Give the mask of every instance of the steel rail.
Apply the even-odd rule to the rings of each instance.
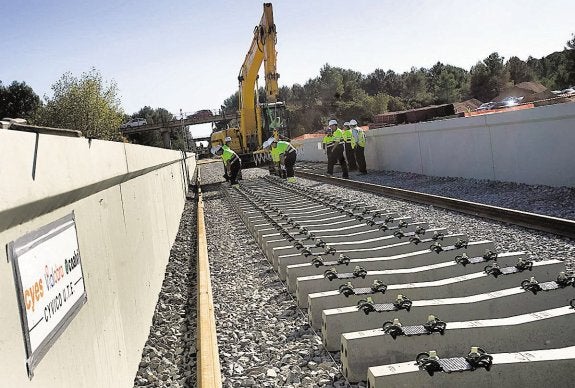
[[[457,264],[454,251],[437,260],[438,265],[430,265],[429,258],[438,258],[431,248],[418,253],[421,247],[404,240],[410,253],[394,254],[370,258],[359,253],[354,264],[358,264],[353,274],[342,266],[350,263],[320,262],[327,267],[316,266],[309,260],[304,248],[312,255],[321,255],[321,249],[333,242],[334,255],[346,252],[340,249],[340,242],[358,244],[351,249],[362,251],[362,245],[373,242],[363,237],[343,236],[321,236],[322,225],[328,223],[327,213],[341,211],[354,223],[373,227],[366,230],[400,239],[405,236],[397,236],[365,221],[372,221],[381,210],[359,200],[344,200],[334,201],[314,187],[292,184],[275,177],[267,176],[255,182],[243,181],[238,188],[225,189],[226,196],[272,266],[280,282],[296,284],[288,289],[297,290],[298,298],[291,299],[300,313],[305,306],[302,301],[315,294],[313,303],[307,304],[309,315],[318,318],[310,321],[310,330],[322,328],[320,343],[331,357],[331,350],[340,352],[340,360],[333,365],[340,369],[342,377],[338,383],[346,386],[365,379],[368,368],[389,363],[389,359],[384,356],[376,356],[384,341],[390,341],[403,352],[403,357],[414,357],[427,340],[413,338],[403,345],[400,340],[384,339],[380,320],[366,317],[364,322],[355,302],[364,297],[363,290],[373,291],[373,308],[382,311],[387,298],[369,286],[372,280],[389,280],[393,285],[388,290],[405,290],[413,299],[414,310],[410,314],[418,313],[417,307],[433,305],[433,314],[449,317],[452,322],[466,322],[471,318],[497,320],[507,316],[490,329],[492,351],[514,351],[513,346],[529,345],[532,336],[526,336],[524,343],[518,345],[519,336],[509,334],[509,323],[521,322],[537,333],[548,330],[555,333],[562,324],[559,317],[540,319],[534,313],[560,308],[567,313],[571,307],[548,293],[528,301],[531,293],[516,286],[526,276],[517,272],[514,277],[499,276],[499,284],[486,279],[489,275],[481,269],[489,259],[484,256],[485,248],[477,243],[494,244],[488,241],[466,243],[461,252],[481,260],[475,268]],[[560,260],[545,260],[534,264],[535,268],[522,267],[533,272],[529,276],[553,276],[560,271],[565,271],[565,263]],[[326,214],[317,218],[313,236],[307,232],[312,226],[299,224],[305,216],[301,209],[307,208],[308,202],[324,205]],[[353,299],[342,298],[341,288],[336,282],[327,284],[324,270],[333,264],[340,267],[331,269],[336,278],[352,280],[348,285],[353,292],[362,289]],[[519,270],[514,260],[523,256],[525,252],[495,252],[502,266]],[[466,335],[458,339],[447,335],[434,342],[448,356],[448,350],[461,340],[465,343]],[[444,382],[450,386],[459,386],[474,380],[473,374],[468,376]],[[351,188],[358,183],[321,177],[327,183],[348,182]],[[365,277],[354,274],[361,263],[366,264]],[[421,311],[421,316],[410,322],[424,321],[430,311]],[[484,341],[484,331],[477,330],[476,342]],[[398,377],[398,384],[405,380],[409,386],[417,386],[411,380]],[[556,280],[557,291],[569,295],[571,288],[562,290]],[[476,321],[468,321],[469,327],[475,327]],[[350,336],[357,340],[352,349]],[[346,343],[339,339],[347,332]],[[464,304],[451,303],[458,300],[469,302]],[[442,298],[456,298],[441,303]],[[295,194],[300,202],[291,201]],[[474,289],[474,295],[469,295],[469,289]],[[365,354],[374,356],[366,360]],[[419,263],[413,262],[421,255]],[[409,273],[399,274],[409,268]],[[298,174],[307,178],[308,174]]]
[[[201,179],[199,169],[197,176],[198,183],[197,210],[197,244],[198,248],[197,257],[197,327],[197,350],[198,354],[197,379],[199,388],[218,388],[222,386],[219,356],[217,339],[211,282],[208,256],[207,241],[204,217],[204,205],[201,190]]]
[[[319,174],[298,170],[297,175],[303,178],[363,191],[375,194],[434,206],[492,220],[498,221],[571,238],[575,238],[575,221],[505,208],[473,202],[461,200],[386,186],[327,176]]]

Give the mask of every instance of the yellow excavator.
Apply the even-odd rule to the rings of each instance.
[[[211,146],[223,145],[227,137],[231,138],[229,145],[240,157],[244,167],[262,163],[269,160],[269,154],[261,150],[263,142],[272,136],[281,137],[288,137],[285,118],[285,103],[277,101],[278,93],[278,81],[279,75],[276,70],[276,28],[273,18],[272,3],[263,3],[263,14],[259,24],[255,27],[252,43],[243,63],[238,77],[239,85],[239,128],[230,128],[213,132],[211,136]],[[261,103],[257,92],[256,83],[262,60],[264,64],[265,80],[265,97]]]

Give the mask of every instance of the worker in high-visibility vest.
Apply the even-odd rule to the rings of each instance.
[[[347,165],[344,154],[344,150],[343,131],[337,127],[337,120],[330,120],[327,125],[332,129],[333,133],[332,137],[334,144],[333,148],[331,152],[331,157],[328,161],[327,174],[329,175],[333,175],[333,169],[335,164],[339,161],[342,171],[342,178],[348,178],[348,170]]]
[[[343,136],[345,153],[348,164],[349,171],[353,171],[357,170],[356,160],[354,151],[356,144],[355,138],[353,137],[351,128],[349,122],[345,122],[344,125]]]
[[[269,149],[274,162],[279,160],[280,170],[286,172],[287,181],[294,184],[296,181],[294,174],[294,167],[297,156],[297,151],[288,141],[278,140],[274,137],[270,137],[263,145],[263,149]]]
[[[219,146],[213,147],[211,151],[213,154],[221,157],[223,162],[225,171],[224,178],[229,181],[232,186],[238,186],[237,177],[240,172],[241,168],[241,160],[237,154],[233,150],[229,148],[225,148],[225,144],[224,146]]]
[[[364,152],[366,143],[366,137],[365,132],[358,127],[356,120],[352,119],[350,122],[351,131],[355,141],[356,145],[354,149],[359,172],[364,175],[367,174],[365,156]]]
[[[332,151],[335,144],[334,145],[333,136],[333,132],[329,126],[326,130],[325,135],[322,140],[322,144],[324,149],[325,149],[327,157],[328,162],[330,157],[331,151]]]

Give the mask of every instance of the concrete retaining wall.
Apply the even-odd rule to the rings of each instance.
[[[0,254],[0,343],[2,387],[125,387],[132,386],[147,336],[171,247],[177,233],[188,185],[186,169],[191,177],[196,167],[194,154],[189,154],[186,159],[180,152],[128,144],[64,137],[0,130],[0,245],[4,246],[15,239],[74,211],[88,301],[36,368],[32,380],[28,380],[25,364],[26,355],[11,264],[7,260],[5,248]]]
[[[525,110],[396,126],[367,131],[366,161],[369,170],[392,170],[436,176],[460,177],[556,186],[575,187],[575,159],[573,155],[575,142],[575,103],[564,103]],[[320,139],[307,139],[301,143],[298,160],[325,161],[325,154],[316,146]]]

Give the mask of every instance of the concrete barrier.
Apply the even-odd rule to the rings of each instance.
[[[87,297],[86,303],[36,367],[32,381],[28,379],[25,362],[26,358],[12,263],[8,262],[5,248],[0,255],[0,332],[0,352],[3,356],[0,371],[3,377],[2,387],[58,387],[131,386],[137,371],[162,282],[171,247],[177,233],[188,186],[188,176],[193,176],[196,167],[194,154],[184,156],[181,152],[121,143],[0,130],[0,242],[3,246],[27,233],[74,212]]]
[[[575,103],[564,103],[517,111],[462,118],[458,118],[387,127],[368,131],[365,154],[368,170],[392,170],[436,176],[447,176],[517,182],[523,183],[573,187],[575,183],[575,171],[572,158],[572,146],[575,142]],[[318,150],[317,143],[322,140],[313,138],[300,141],[298,151],[298,161],[327,161],[323,150]]]

